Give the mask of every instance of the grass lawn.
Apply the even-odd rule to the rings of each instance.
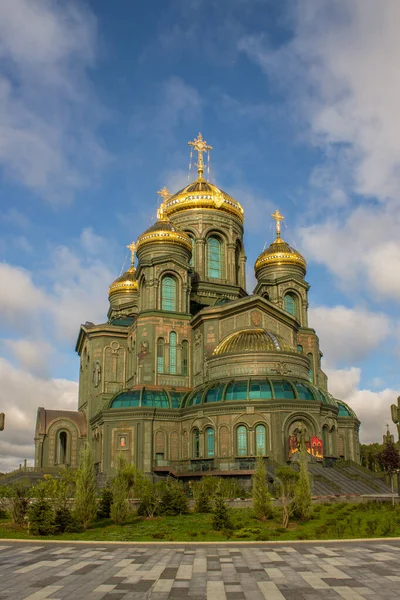
[[[250,541],[326,539],[343,539],[365,537],[383,537],[400,536],[400,506],[393,509],[390,505],[370,503],[371,504],[346,504],[318,505],[314,507],[313,518],[307,522],[291,521],[288,529],[284,530],[280,525],[280,514],[277,510],[274,518],[263,523],[256,519],[251,509],[232,509],[234,527],[232,531],[217,532],[212,530],[211,515],[192,513],[186,515],[166,517],[157,517],[151,520],[132,515],[124,526],[115,526],[110,519],[98,521],[85,532],[49,536],[41,539],[68,540],[115,541],[203,541],[221,542],[227,540],[236,541]],[[0,521],[0,538],[15,539],[39,539],[30,535],[26,527],[16,526],[6,519]]]

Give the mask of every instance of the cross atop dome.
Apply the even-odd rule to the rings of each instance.
[[[126,246],[131,252],[131,264],[132,266],[134,265],[135,257],[136,245],[134,242],[130,242],[132,243]]]
[[[157,211],[157,219],[160,220],[168,220],[165,209],[166,209],[166,203],[167,201],[172,195],[165,186],[156,193],[162,198],[162,201]]]
[[[198,169],[198,173],[199,177],[202,177],[204,170],[203,153],[212,150],[212,146],[208,145],[204,139],[201,133],[199,133],[197,138],[190,142],[190,140],[188,143],[194,150],[198,152],[198,161],[196,165]]]
[[[276,211],[270,216],[275,220],[276,224],[276,232],[277,238],[280,238],[281,228],[281,221],[284,220],[284,216],[280,214],[279,210],[277,208]]]

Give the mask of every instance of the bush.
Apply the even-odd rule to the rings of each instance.
[[[204,477],[200,482],[196,483],[193,487],[193,493],[195,500],[195,504],[194,508],[195,512],[200,513],[210,513],[212,509],[211,500],[209,492],[205,483]]]
[[[258,519],[263,521],[271,517],[273,513],[273,507],[270,493],[269,492],[267,480],[267,470],[262,456],[258,456],[256,462],[255,472],[252,478],[253,511]]]
[[[16,484],[11,486],[9,490],[9,496],[11,503],[11,514],[13,523],[20,525],[25,524],[29,503],[30,496],[28,489],[24,487],[20,484]]]
[[[97,518],[100,519],[110,518],[111,508],[112,503],[113,499],[113,495],[112,491],[110,487],[107,487],[102,490],[97,510]]]
[[[217,531],[226,530],[231,530],[233,526],[229,509],[226,505],[225,500],[220,490],[218,490],[214,497],[214,504],[212,514],[212,528]]]
[[[188,502],[182,484],[175,480],[168,478],[166,483],[161,484],[161,494],[160,503],[158,509],[158,514],[165,515],[173,515],[188,514]]]
[[[27,513],[29,530],[31,534],[43,536],[54,534],[56,529],[54,511],[50,502],[48,502],[44,497],[39,497],[30,507]]]
[[[80,453],[79,467],[77,471],[75,479],[76,483],[76,492],[74,510],[74,517],[81,522],[85,531],[94,519],[97,511],[97,497],[94,468],[94,458],[92,449],[87,445]]]
[[[55,510],[55,515],[54,519],[55,525],[55,533],[62,533],[66,531],[70,524],[73,518],[70,508],[65,506],[66,507],[61,507]]]

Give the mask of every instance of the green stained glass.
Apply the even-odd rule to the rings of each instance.
[[[157,342],[157,373],[161,374],[164,373],[164,349],[165,345],[164,340],[163,338],[159,338]]]
[[[200,436],[199,431],[200,430],[196,429],[193,432],[193,454],[194,458],[198,458],[200,455]]]
[[[275,399],[293,399],[295,398],[294,391],[290,384],[285,382],[273,382],[274,393]]]
[[[169,368],[170,374],[176,374],[177,370],[177,337],[175,332],[171,332],[170,334],[169,343],[169,364],[170,362]]]
[[[247,451],[247,431],[245,426],[239,426],[237,429],[237,452],[239,456],[246,456],[248,452]]]
[[[173,277],[167,276],[162,279],[162,310],[171,311],[177,311],[176,292],[176,281]]]
[[[188,374],[188,342],[189,341],[186,340],[182,341],[182,370],[181,368],[182,375],[187,376]]]
[[[265,426],[260,424],[256,428],[256,451],[257,455],[266,455],[266,428]]]
[[[286,294],[284,297],[284,310],[294,316],[296,316],[296,299],[290,294]]]
[[[225,401],[236,400],[247,400],[247,381],[243,381],[245,382],[230,383],[228,386],[225,397]]]
[[[210,237],[207,241],[207,253],[208,263],[207,274],[209,278],[213,278],[222,279],[222,245],[219,239],[215,237]]]
[[[253,381],[252,379],[250,386],[249,399],[272,399],[272,392],[271,387],[268,381]]]
[[[214,457],[214,429],[210,427],[206,429],[206,435],[207,453],[207,457],[210,458]]]

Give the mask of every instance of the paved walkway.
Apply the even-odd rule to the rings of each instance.
[[[73,544],[10,542],[0,542],[0,600],[52,600],[68,598],[75,600],[106,600],[135,599],[170,600],[314,600],[319,599],[373,600],[377,599],[394,600],[400,598],[400,540],[378,541],[372,542],[310,542],[299,544],[274,545],[270,544],[170,545],[151,544],[141,545]]]

